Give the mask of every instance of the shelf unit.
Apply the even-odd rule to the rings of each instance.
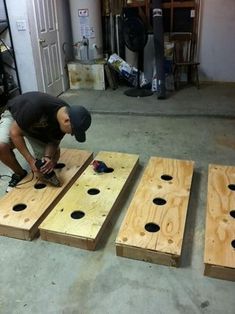
[[[165,17],[164,22],[166,31],[170,33],[181,32],[189,32],[193,34],[193,35],[197,34],[198,22],[199,4],[199,0],[187,1],[183,0],[179,1],[172,0],[168,1],[164,1],[162,5],[163,11],[163,16]]]
[[[143,9],[143,10],[147,16],[149,9],[150,0],[146,0],[140,1],[137,0],[133,1],[129,1],[127,0],[126,2],[126,6],[129,7],[138,7],[142,9]]]
[[[197,35],[199,4],[200,0],[190,0],[192,1],[184,0],[163,0],[162,5],[163,12],[164,26],[165,32],[171,33],[178,32],[178,28],[179,29],[183,27],[182,18],[186,21],[184,27],[187,31]],[[148,22],[148,25],[151,26],[152,24],[152,0],[145,0],[141,1],[135,0],[126,0],[124,5],[127,7],[139,7],[139,12],[142,18],[144,14]]]
[[[141,1],[135,0],[130,1],[126,0],[124,6],[128,7],[137,8],[139,9],[139,14],[142,19],[147,22],[148,26],[150,21],[150,16],[151,0],[145,0]]]
[[[181,46],[182,55],[188,54],[187,60],[188,63],[181,67],[181,71],[187,73],[187,81],[191,82],[193,76],[197,77],[197,86],[199,86],[198,73],[198,68],[199,62],[195,61],[196,57],[198,37],[198,26],[200,7],[200,0],[162,0],[163,20],[163,24],[165,41],[174,43],[174,50],[172,53],[172,60],[168,59],[170,63],[169,68],[171,68],[173,74],[176,63],[176,47]],[[124,5],[127,7],[139,8],[138,13],[144,15],[144,19],[147,23],[148,31],[153,33],[152,12],[152,0],[145,0],[141,1],[133,0],[126,0]],[[173,81],[176,81],[175,76]]]
[[[8,14],[5,0],[3,0],[3,7],[5,11],[5,19],[0,20],[0,107],[4,107],[9,99],[17,95],[17,94],[21,94],[21,89],[16,60],[14,50],[11,31],[10,27],[9,22]],[[6,42],[5,38],[9,38]]]

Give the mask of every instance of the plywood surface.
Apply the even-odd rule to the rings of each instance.
[[[139,248],[138,252],[137,259],[145,259],[146,251],[148,256],[152,254],[161,252],[171,260],[173,255],[175,261],[181,253],[188,204],[193,171],[194,162],[190,161],[172,159],[155,157],[151,157],[142,177],[138,187],[122,224],[116,240],[117,252],[122,252],[121,248],[125,249],[125,256],[128,256],[128,247],[130,251],[131,258],[134,258],[135,251]],[[160,228],[157,232],[155,227]],[[155,260],[154,255],[151,259]]]
[[[38,177],[32,178],[32,172],[21,182],[25,183],[17,187],[0,199],[0,234],[21,239],[32,239],[38,230],[38,226],[47,213],[51,210],[53,205],[58,201],[86,167],[92,161],[92,153],[86,151],[82,151],[74,149],[62,149],[60,161],[58,162],[66,164],[64,168],[55,170],[58,177],[62,183],[62,187],[54,187],[47,184],[45,188],[36,190],[35,185],[43,181],[38,181]],[[24,205],[26,208],[20,211],[14,211],[15,205]]]
[[[83,173],[63,198],[59,202],[40,226],[40,232],[43,239],[80,247],[90,249],[94,249],[108,219],[115,205],[122,195],[122,193],[138,164],[138,155],[129,154],[114,152],[100,152],[94,159],[104,161],[108,167],[113,168],[114,171],[109,173],[96,173],[91,164]],[[70,216],[76,212],[84,214],[83,217],[77,219]],[[99,192],[96,194],[88,194],[95,189]],[[91,241],[90,246],[87,242]]]
[[[233,268],[234,273],[232,278],[235,278],[235,167],[230,166],[214,165],[209,165],[208,186],[206,220],[205,239],[205,245],[204,262],[209,265],[220,266],[220,267],[216,267],[216,274],[220,269],[224,272],[226,271],[226,267]],[[230,268],[229,272],[231,272]]]

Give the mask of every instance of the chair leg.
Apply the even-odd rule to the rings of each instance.
[[[174,73],[173,72],[174,78],[174,83],[176,91],[178,88],[179,90],[179,86],[180,74],[179,67],[177,66],[175,66]]]
[[[195,72],[196,80],[197,88],[199,89],[200,88],[199,79],[198,66],[199,65],[195,65]]]
[[[187,83],[191,84],[192,82],[193,71],[193,67],[190,65],[188,65],[187,68]]]

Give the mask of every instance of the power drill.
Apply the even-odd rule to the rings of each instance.
[[[61,184],[56,175],[54,171],[52,171],[49,173],[43,174],[43,179],[47,182],[48,182],[52,185],[56,187],[60,187],[61,185]],[[46,162],[46,161],[40,159],[36,159],[35,166],[36,166],[39,171],[40,169]]]
[[[103,161],[98,160],[94,160],[92,163],[94,171],[99,173],[103,173],[103,172],[105,173],[112,172],[112,169],[107,166]]]

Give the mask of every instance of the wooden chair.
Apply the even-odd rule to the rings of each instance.
[[[187,74],[187,83],[195,83],[198,89],[199,87],[199,82],[198,67],[200,63],[194,60],[195,50],[195,42],[191,33],[180,33],[176,34],[172,34],[171,39],[174,43],[173,67],[173,71],[175,87],[177,89],[179,88],[183,72]]]

